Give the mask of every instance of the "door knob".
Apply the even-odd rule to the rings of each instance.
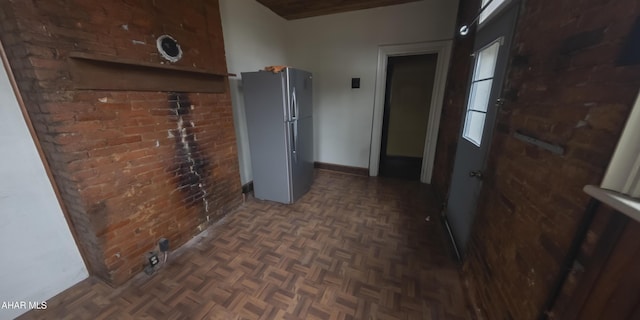
[[[474,177],[478,179],[482,180],[483,176],[482,172],[478,170],[476,171],[471,171],[469,174],[470,177]]]

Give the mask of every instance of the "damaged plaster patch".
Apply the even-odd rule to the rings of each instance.
[[[102,103],[106,103],[108,102],[108,98],[106,97],[101,97],[103,98],[99,98],[98,101]]]

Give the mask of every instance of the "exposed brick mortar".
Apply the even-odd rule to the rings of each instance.
[[[169,170],[175,161],[173,140],[166,137],[167,130],[175,127],[164,93],[80,91],[72,90],[67,55],[71,50],[118,56],[142,61],[159,63],[160,59],[155,51],[154,37],[166,32],[176,36],[185,50],[185,58],[180,63],[222,73],[226,72],[217,1],[211,2],[192,0],[178,3],[161,0],[152,2],[59,0],[50,2],[0,2],[0,14],[9,19],[0,25],[0,36],[8,51],[10,62],[46,156],[52,166],[55,182],[59,187],[94,273],[115,286],[141,270],[144,252],[152,248],[160,236],[169,237],[174,248],[198,233],[203,221],[204,203],[198,198],[198,206],[187,208],[182,196],[170,194],[177,187],[175,173]],[[239,177],[230,99],[228,93],[191,95],[196,107],[192,114],[192,130],[197,134],[202,153],[212,162],[209,174],[213,183],[202,184],[212,222],[241,203]],[[136,44],[131,40],[140,40],[146,44]]]

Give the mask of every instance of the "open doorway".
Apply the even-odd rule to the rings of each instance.
[[[378,176],[381,150],[384,112],[388,60],[392,57],[397,57],[432,54],[437,56],[435,75],[432,88],[432,95],[429,107],[429,114],[423,149],[422,162],[420,177],[420,182],[430,184],[432,177],[437,139],[444,96],[444,92],[451,52],[452,40],[425,42],[408,44],[386,45],[378,47],[378,64],[376,76],[376,84],[373,115],[369,161],[369,176]]]
[[[388,58],[381,147],[380,145],[380,156],[379,175],[410,180],[420,180],[428,124],[437,64],[438,54],[425,54],[401,56],[392,56]]]

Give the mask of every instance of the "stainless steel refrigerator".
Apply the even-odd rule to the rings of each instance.
[[[292,68],[286,68],[282,72],[276,73],[264,71],[242,73],[242,86],[248,131],[253,178],[254,194],[256,198],[284,203],[293,203],[309,190],[313,181],[313,131],[312,108],[312,75],[308,72]]]

